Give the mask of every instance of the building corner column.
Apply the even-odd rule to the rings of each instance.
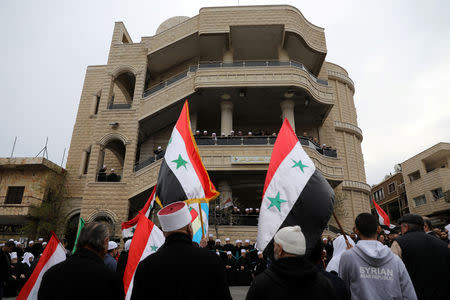
[[[233,129],[233,105],[232,101],[228,100],[224,100],[220,102],[221,112],[221,134],[224,133],[227,137]]]
[[[281,102],[280,105],[282,112],[282,117],[283,123],[285,118],[288,119],[289,122],[291,126],[295,133],[295,123],[294,110],[295,104],[293,100],[292,99],[288,99]]]

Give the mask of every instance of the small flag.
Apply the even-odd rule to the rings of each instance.
[[[123,279],[125,292],[127,300],[131,298],[133,288],[134,276],[139,262],[157,251],[159,247],[163,245],[165,240],[163,233],[154,223],[142,214],[140,212],[138,215],[139,218],[135,233],[131,243],[126,267]]]
[[[37,299],[38,293],[43,276],[46,271],[53,266],[65,260],[66,258],[66,253],[64,248],[54,233],[52,231],[52,236],[40,258],[39,257],[39,261],[30,277],[23,287],[16,299],[20,300],[31,299]]]
[[[279,229],[288,226],[299,225],[306,239],[307,254],[309,253],[325,227],[332,213],[334,201],[334,192],[330,185],[316,168],[313,162],[304,151],[289,122],[285,119],[275,142],[269,166],[266,177],[259,217],[257,241],[257,248],[272,256],[273,252],[273,237]]]
[[[164,158],[161,165],[158,177],[156,192],[156,200],[161,207],[177,201],[186,201],[188,204],[193,203],[207,203],[211,200],[217,198],[219,194],[210,180],[209,176],[203,164],[193,135],[190,126],[188,102],[186,101],[168,143]]]
[[[155,201],[155,198],[156,186],[155,186],[148,200],[144,206],[134,218],[126,222],[122,222],[122,235],[124,239],[127,238],[131,238],[135,232],[136,228],[140,215],[141,214],[145,215],[148,218],[152,209],[153,209]]]
[[[73,255],[76,252],[78,240],[79,237],[82,229],[85,225],[85,222],[83,218],[81,217],[80,216],[79,221],[78,228],[76,237],[74,245],[72,252]]]
[[[385,226],[386,226],[391,229],[395,228],[395,225],[390,224],[390,220],[388,216],[376,202],[374,198],[373,201],[376,211],[378,215],[380,225]]]
[[[225,209],[229,207],[232,207],[233,206],[233,202],[231,197],[230,197],[224,202],[223,207],[223,209]]]

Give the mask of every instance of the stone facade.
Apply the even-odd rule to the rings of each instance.
[[[401,164],[403,176],[405,184],[409,207],[411,212],[419,215],[431,217],[434,224],[448,224],[450,220],[450,143],[441,142],[412,157]]]
[[[336,190],[342,191],[346,213],[342,220],[347,230],[351,229],[355,217],[359,212],[370,211],[368,199],[370,188],[366,183],[363,154],[361,149],[362,133],[358,126],[354,98],[355,87],[346,70],[336,64],[325,62],[326,44],[324,30],[308,22],[298,10],[290,5],[202,8],[197,16],[190,18],[181,18],[165,23],[155,35],[133,43],[123,23],[116,22],[106,66],[88,66],[67,161],[67,177],[72,200],[65,210],[68,219],[80,214],[86,221],[101,220],[109,222],[115,235],[120,236],[120,225],[136,209],[134,199],[144,198],[156,183],[160,161],[154,161],[154,152],[159,145],[165,147],[184,100],[189,96],[192,128],[229,136],[231,130],[245,132],[260,129],[277,133],[282,123],[281,115],[290,118],[298,134],[307,131],[322,144],[330,145],[337,150],[337,157],[323,155],[313,147],[304,147],[318,168]],[[267,144],[243,145],[198,145],[204,163],[213,180],[235,182],[229,185],[232,191],[255,200],[262,189],[267,163],[232,164],[232,157],[270,157],[273,145],[267,139]],[[115,169],[121,177],[120,183],[100,180],[99,171],[103,165]],[[253,194],[249,195],[238,179],[243,181],[254,178],[254,182],[248,184]],[[283,104],[287,99],[292,105]]]
[[[30,211],[30,206],[39,206],[41,202],[45,199],[46,193],[45,189],[46,179],[48,175],[53,173],[60,174],[64,174],[65,170],[47,159],[42,158],[0,158],[0,242],[12,238],[18,240],[20,237],[20,227],[27,222]],[[17,197],[12,197],[13,189],[19,189]]]

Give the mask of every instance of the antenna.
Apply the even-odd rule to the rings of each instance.
[[[17,135],[14,140],[14,141],[10,157],[11,159],[13,156],[13,154],[14,152],[17,139]]]
[[[40,150],[38,154],[34,157],[38,157],[42,152],[42,157],[44,157],[44,154],[47,160],[48,158],[47,146],[48,142],[48,138],[47,136],[46,141],[44,148]]]
[[[63,164],[65,156],[66,148],[64,148],[62,159],[61,164],[60,166],[63,167]]]

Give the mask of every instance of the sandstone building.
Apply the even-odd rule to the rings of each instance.
[[[347,229],[351,229],[354,217],[361,212],[370,210],[368,199],[370,188],[366,183],[363,155],[361,150],[362,132],[358,125],[354,99],[355,85],[344,68],[326,60],[327,49],[324,29],[310,23],[295,7],[284,5],[266,6],[212,7],[200,9],[199,14],[193,17],[173,17],[162,23],[153,36],[142,37],[139,42],[133,42],[122,21],[115,24],[107,64],[87,67],[86,74],[67,162],[67,177],[71,198],[65,212],[68,222],[73,224],[80,215],[87,221],[102,220],[109,223],[115,235],[120,236],[120,224],[134,214],[143,204],[156,183],[160,164],[158,146],[164,149],[185,99],[189,99],[192,131],[200,131],[197,141],[203,160],[212,180],[222,195],[212,207],[231,199],[243,210],[247,207],[259,208],[266,172],[274,141],[271,133],[278,132],[284,117],[288,118],[300,137],[305,132],[312,140],[302,139],[305,150],[332,186],[343,195],[342,205],[346,213],[342,220]],[[111,182],[101,170],[105,164],[108,174],[111,168],[121,177]],[[233,227],[234,232],[239,231],[257,235],[255,226]],[[224,223],[218,230],[232,234]],[[333,149],[323,149],[317,145],[327,144]]]

